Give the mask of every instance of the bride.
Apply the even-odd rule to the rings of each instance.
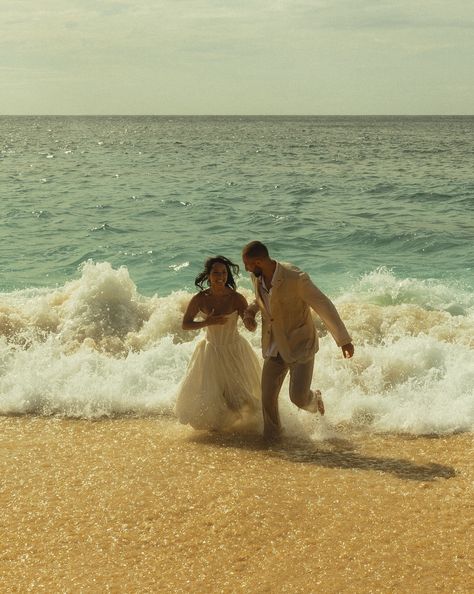
[[[247,308],[247,302],[244,296],[236,291],[236,286],[233,274],[237,275],[240,268],[222,255],[206,259],[204,270],[195,278],[195,284],[200,290],[191,300],[184,315],[182,326],[184,330],[194,330],[206,328],[206,337],[197,344],[178,392],[175,410],[180,423],[189,424],[196,429],[222,430],[228,429],[238,422],[254,417],[261,407],[260,386],[261,365],[250,344],[237,331],[237,322]],[[203,288],[205,281],[209,288]],[[256,329],[249,325],[248,330]]]

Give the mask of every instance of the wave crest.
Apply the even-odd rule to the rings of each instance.
[[[32,289],[0,295],[0,414],[35,414],[93,418],[126,414],[143,415],[172,412],[177,387],[197,342],[203,334],[181,330],[182,316],[191,294],[183,290],[164,296],[146,297],[138,293],[126,267],[115,269],[107,262],[87,262],[80,269],[81,277],[54,289]],[[327,419],[332,425],[343,424],[379,431],[407,431],[415,434],[433,432],[442,433],[473,429],[474,422],[474,306],[472,293],[462,288],[433,281],[396,278],[389,270],[379,269],[364,277],[337,299],[337,306],[353,338],[356,349],[354,360],[346,361],[318,319],[316,323],[321,335],[321,348],[316,359],[314,385],[323,391],[327,407]],[[282,414],[287,417],[295,414],[287,397],[285,384],[280,399]],[[242,328],[242,332],[259,353],[259,332],[251,334]]]

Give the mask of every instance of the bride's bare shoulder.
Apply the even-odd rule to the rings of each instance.
[[[235,292],[233,296],[233,302],[235,307],[239,312],[245,310],[248,306],[248,304],[246,298],[241,294],[236,291]]]
[[[205,301],[204,291],[197,292],[199,293],[194,294],[189,303],[191,305],[196,308],[199,308]]]

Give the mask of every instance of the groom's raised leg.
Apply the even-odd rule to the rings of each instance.
[[[289,389],[291,401],[300,408],[312,412],[319,412],[322,416],[324,413],[324,404],[319,390],[310,390],[311,386],[314,366],[314,356],[306,361],[295,363],[290,366],[290,384]]]
[[[268,439],[272,439],[280,436],[281,432],[281,426],[278,405],[278,397],[285,377],[288,371],[288,366],[280,356],[265,359],[262,371],[262,405],[264,425],[264,436]]]

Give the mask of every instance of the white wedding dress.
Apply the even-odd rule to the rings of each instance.
[[[236,422],[261,415],[260,377],[261,373],[260,362],[248,341],[240,335],[237,329],[238,312],[227,315],[227,322],[222,325],[206,326],[206,337],[198,343],[190,361],[184,378],[179,387],[175,409],[176,415],[181,423],[190,425],[196,429],[218,430],[231,428]]]

